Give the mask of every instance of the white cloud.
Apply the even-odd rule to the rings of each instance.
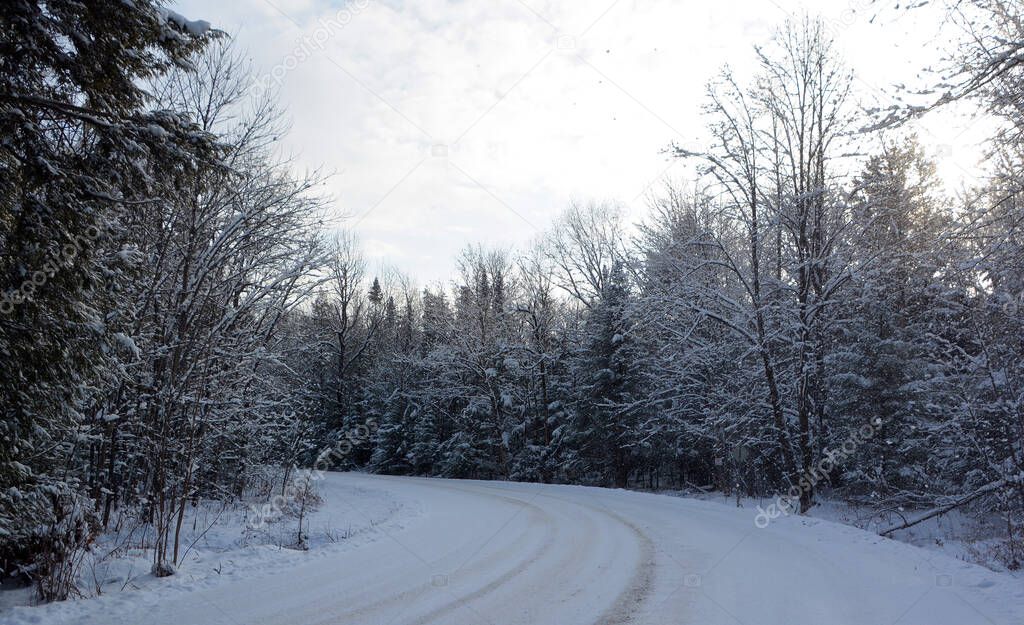
[[[282,100],[294,123],[285,146],[299,155],[298,166],[344,172],[329,182],[339,213],[354,215],[368,248],[426,282],[450,275],[455,253],[468,243],[520,244],[537,235],[571,198],[610,198],[639,207],[637,196],[671,164],[661,152],[672,140],[689,141],[702,135],[700,111],[705,83],[725,61],[742,70],[753,64],[752,46],[765,41],[773,28],[800,4],[789,0],[644,1],[514,0],[475,2],[467,0],[361,1],[343,28],[332,28],[330,39],[281,77]],[[316,0],[250,0],[214,4],[185,0],[179,10],[233,33],[265,73],[278,65],[347,5]],[[864,0],[834,0],[823,3],[863,84],[881,86],[910,78],[936,48],[907,50],[908,34],[915,24],[872,25],[862,12],[840,23],[844,10]]]

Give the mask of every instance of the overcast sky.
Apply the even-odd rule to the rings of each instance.
[[[410,274],[422,284],[451,276],[457,252],[471,242],[505,246],[524,245],[546,228],[571,199],[623,202],[633,216],[642,216],[646,191],[665,177],[686,178],[687,166],[662,153],[672,140],[683,144],[701,140],[704,85],[726,63],[743,73],[753,66],[753,46],[767,42],[776,27],[808,5],[829,23],[856,81],[858,97],[870,100],[897,83],[914,81],[923,67],[937,62],[951,35],[926,8],[911,15],[887,12],[873,22],[868,0],[827,0],[805,4],[795,0],[357,0],[339,3],[323,0],[183,0],[174,7],[191,19],[204,19],[234,35],[267,85],[278,86],[293,127],[283,147],[296,156],[297,167],[335,171],[327,186],[337,213],[358,233],[369,256]],[[919,133],[951,184],[970,177],[974,170],[979,127],[948,114],[926,119]]]

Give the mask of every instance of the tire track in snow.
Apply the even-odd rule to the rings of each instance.
[[[652,540],[635,524],[616,513],[608,509],[542,492],[538,496],[555,500],[569,505],[586,509],[609,518],[630,530],[638,545],[639,557],[632,576],[626,588],[621,591],[611,606],[595,621],[593,625],[623,625],[634,621],[639,616],[638,612],[649,597],[653,586],[655,566],[655,548]],[[500,487],[480,484],[480,488],[491,490],[506,490]]]
[[[462,608],[466,608],[470,602],[488,595],[525,571],[549,552],[555,543],[556,531],[550,531],[555,528],[552,517],[539,507],[519,499],[470,489],[453,486],[449,484],[444,487],[475,495],[489,496],[525,507],[537,512],[540,517],[550,522],[542,524],[547,528],[546,536],[540,547],[532,551],[529,557],[490,582],[475,590],[431,611],[420,618],[410,623],[414,625],[425,625]],[[466,568],[466,562],[455,571],[464,575],[475,568],[473,567]],[[486,563],[501,562],[499,558],[489,558]],[[480,550],[469,557],[474,558]],[[476,568],[482,568],[478,564]]]
[[[638,526],[607,510],[605,513],[614,518],[631,529],[637,539],[640,546],[640,559],[629,585],[617,598],[613,606],[602,615],[594,625],[618,625],[632,622],[638,611],[650,597],[654,580],[655,560],[655,549],[652,541]]]
[[[415,601],[434,588],[432,581],[424,582],[400,592],[360,606],[356,609],[333,615],[323,623],[360,623],[366,616],[381,612],[385,608],[398,604],[409,603],[415,608]],[[462,575],[483,576],[496,565],[500,565],[508,561],[506,557],[522,551],[520,542],[516,540],[496,552],[487,560],[468,562],[479,552],[479,548],[455,570]],[[526,508],[532,518],[538,519],[537,525],[549,528],[554,524],[543,522],[551,520],[551,516],[540,507],[518,499],[509,497],[477,492],[445,483],[426,483],[429,487],[491,497],[517,505],[520,511]],[[470,595],[482,596],[500,586],[505,581],[526,569],[530,564],[540,558],[554,543],[554,532],[548,532],[541,544],[530,551],[526,558],[495,581]],[[465,606],[467,597],[462,597],[451,601],[429,613],[429,618],[424,616],[408,623],[421,624]]]

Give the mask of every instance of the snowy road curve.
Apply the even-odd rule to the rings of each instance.
[[[144,610],[109,611],[109,623],[262,625],[373,624],[515,625],[522,624],[580,625],[625,623],[719,625],[1020,625],[1023,589],[1011,578],[840,525],[800,518],[784,518],[761,530],[754,525],[755,510],[665,496],[578,487],[339,474],[329,476],[322,488],[325,498],[337,500],[359,490],[384,490],[400,501],[414,502],[421,512],[398,529],[375,529],[375,540],[346,551],[265,572],[264,576],[166,596]],[[345,503],[358,508],[358,496]]]

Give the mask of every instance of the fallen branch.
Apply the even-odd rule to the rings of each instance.
[[[968,495],[962,497],[948,504],[936,508],[912,520],[903,523],[880,532],[880,535],[887,536],[896,531],[909,528],[925,521],[945,514],[963,505],[1001,488],[1007,485],[1005,478],[991,483]]]

